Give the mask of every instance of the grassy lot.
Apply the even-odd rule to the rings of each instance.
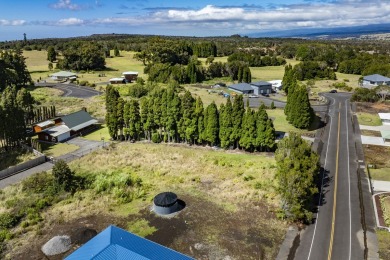
[[[79,73],[79,80],[85,80],[91,83],[97,83],[108,82],[110,78],[122,76],[122,72],[127,71],[137,71],[140,77],[146,78],[143,72],[144,67],[142,63],[134,59],[133,56],[135,52],[130,52],[122,51],[120,57],[106,58],[106,64],[107,70],[101,71],[95,71],[89,72]],[[59,70],[50,71],[48,70],[47,51],[24,51],[23,54],[27,59],[26,60],[27,67],[30,72],[33,79],[35,81],[38,79],[45,79],[49,77],[49,73],[50,74],[55,72]],[[99,76],[99,74],[104,76]],[[110,53],[113,54],[113,51]]]
[[[45,143],[41,143],[42,145],[42,151],[45,155],[49,156],[56,157],[75,151],[80,148],[79,147],[79,146],[72,144],[63,143],[51,144]]]
[[[83,99],[71,97],[61,97],[62,91],[57,89],[46,87],[38,87],[36,88],[31,88],[29,89],[32,96],[38,101],[41,106],[48,106],[55,105],[57,114],[68,114],[79,110],[83,107],[86,107],[93,116],[97,118],[104,118],[105,114],[105,95],[95,96],[87,99]]]
[[[101,141],[103,137],[105,141],[111,140],[109,139],[111,138],[109,134],[108,129],[104,123],[103,125],[101,125],[99,129],[92,132],[91,133],[84,136],[82,138],[89,140],[97,141]]]
[[[388,227],[390,227],[390,196],[382,196],[380,200],[381,200],[381,205],[383,210],[384,218],[385,222]]]
[[[61,195],[50,200],[51,206],[38,211],[40,218],[31,216],[32,221],[27,218],[10,231],[13,235],[7,242],[7,256],[11,259],[42,258],[40,247],[54,235],[65,234],[75,235],[78,229],[86,227],[100,231],[110,224],[115,224],[164,245],[199,259],[203,257],[221,259],[227,256],[234,258],[257,259],[261,256],[265,259],[274,259],[285,234],[287,223],[276,219],[274,211],[280,202],[273,189],[276,168],[274,158],[269,154],[250,154],[233,151],[215,151],[210,148],[175,145],[140,143],[120,143],[103,150],[96,151],[70,164],[71,169],[79,176],[85,176],[89,182],[88,186],[72,195]],[[32,199],[38,196],[29,189],[37,189],[38,182],[25,182],[30,186],[17,185],[6,188],[0,194],[0,212],[11,212],[29,201],[35,206]],[[153,197],[161,191],[174,191],[188,206],[178,215],[170,219],[156,217],[150,210]],[[201,250],[191,250],[196,243],[206,246]],[[132,194],[131,200],[123,200],[123,194]],[[126,186],[115,186],[125,182]],[[126,176],[132,176],[129,183]],[[42,177],[41,181],[45,181],[48,177]]]
[[[379,114],[371,114],[363,112],[358,112],[357,115],[359,124],[363,125],[374,126],[381,126],[382,124],[380,119],[378,115]]]
[[[390,232],[382,230],[377,230],[376,232],[379,244],[379,258],[383,260],[390,259],[390,246],[389,248],[390,242]]]
[[[370,169],[370,174],[372,179],[376,180],[385,181],[390,181],[390,168],[382,168],[378,169]]]
[[[276,108],[278,109],[269,109],[267,110],[268,116],[274,118],[274,122],[273,120],[274,126],[276,131],[287,132],[296,132],[302,134],[310,135],[314,135],[316,130],[315,129],[310,131],[306,130],[298,129],[293,126],[289,124],[284,113],[283,109]],[[316,120],[313,124],[313,126],[318,124],[320,123]]]
[[[226,102],[226,98],[225,98],[217,93],[210,93],[207,91],[211,88],[202,88],[191,86],[185,86],[185,89],[189,90],[194,98],[196,98],[200,97],[202,100],[205,107],[210,104],[214,101],[217,104],[218,108],[221,104]],[[225,92],[227,92],[227,88],[222,88],[215,91],[223,90]]]
[[[20,149],[16,150],[8,151],[8,152],[4,154],[0,154],[0,170],[6,169],[6,168],[17,165],[30,160],[36,158],[34,154],[25,150],[21,150]]]

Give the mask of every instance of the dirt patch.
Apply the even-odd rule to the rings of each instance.
[[[20,248],[18,253],[11,256],[11,259],[16,259],[45,260],[61,260],[83,244],[91,239],[95,235],[103,230],[108,226],[112,224],[116,225],[120,227],[124,227],[126,222],[124,218],[120,218],[106,215],[95,215],[91,216],[85,217],[66,223],[54,224],[44,228],[41,234],[36,236],[26,248]],[[71,237],[72,247],[69,251],[59,255],[53,256],[45,256],[41,250],[42,245],[43,245],[53,237],[59,235],[67,235]]]
[[[259,203],[251,205],[242,205],[237,212],[231,212],[209,201],[188,196],[180,196],[186,203],[186,208],[174,218],[169,219],[158,217],[148,209],[141,212],[142,217],[148,220],[151,225],[157,228],[156,232],[146,238],[169,247],[198,259],[230,259],[263,259],[275,259],[278,247],[284,237],[284,231],[275,226],[265,225],[265,220],[275,218],[266,206]],[[129,216],[135,218],[140,216]]]
[[[35,238],[28,248],[20,248],[18,255],[11,255],[12,259],[47,259],[54,260],[61,259],[72,252],[95,235],[94,231],[100,232],[112,223],[126,230],[127,223],[142,218],[147,220],[150,226],[156,227],[157,231],[146,237],[148,239],[198,259],[275,259],[280,244],[284,235],[285,227],[281,222],[276,220],[274,214],[271,209],[259,202],[239,206],[237,211],[226,210],[210,201],[189,195],[180,194],[180,199],[186,202],[186,207],[177,215],[172,218],[159,217],[150,210],[149,202],[145,203],[145,208],[138,213],[121,218],[105,215],[95,215],[82,218],[66,223],[55,223],[44,229],[43,233]],[[54,257],[45,257],[41,251],[40,247],[55,235],[67,235],[71,237],[73,245],[70,251]],[[270,221],[275,218],[274,222]]]
[[[389,111],[390,109],[390,103],[377,103],[361,102],[357,102],[357,112],[362,112],[376,114],[376,113],[385,112],[385,113]]]
[[[377,146],[373,145],[364,145],[364,150],[366,161],[367,163],[371,164],[375,164],[377,168],[390,168],[390,147]]]
[[[367,130],[361,130],[361,134],[366,136],[381,137],[381,133],[379,131]]]

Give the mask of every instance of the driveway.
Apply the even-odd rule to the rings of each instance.
[[[390,142],[385,142],[384,143],[383,138],[379,137],[365,136],[363,135],[361,136],[362,144],[376,145],[381,146],[390,146]]]
[[[389,132],[390,128],[390,125],[373,126],[359,125],[359,126],[361,130],[365,130],[378,131],[378,132],[382,130],[388,130]]]
[[[384,181],[372,180],[372,185],[375,192],[390,192],[390,182],[386,181]]]
[[[68,141],[67,143],[74,144],[80,147],[79,149],[73,152],[60,156],[54,159],[60,159],[64,160],[68,162],[81,158],[81,157],[90,153],[102,147],[102,143],[98,141],[92,141],[83,139],[78,137]],[[0,180],[0,190],[10,185],[17,183],[30,176],[36,173],[52,169],[54,164],[50,162],[47,162],[42,164],[24,171],[18,173],[7,178]]]
[[[87,98],[88,98],[102,94],[103,93],[92,88],[88,87],[79,86],[74,84],[68,83],[37,83],[36,86],[48,87],[52,87],[60,90],[64,92],[62,96],[66,97]]]
[[[263,96],[260,95],[259,97],[255,98],[244,98],[244,103],[245,105],[247,101],[245,100],[249,99],[249,106],[255,108],[260,107],[260,106],[263,102],[266,106],[270,107],[272,102],[274,102],[274,106],[278,108],[283,108],[286,106],[286,102],[281,101],[270,98]],[[312,105],[313,110],[316,112],[326,112],[328,107],[328,105]]]

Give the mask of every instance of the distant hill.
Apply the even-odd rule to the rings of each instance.
[[[377,34],[390,33],[390,24],[376,24],[370,25],[347,27],[329,28],[317,28],[297,29],[278,31],[265,32],[248,34],[246,35],[253,38],[262,37],[288,37],[307,38],[311,39],[316,38],[326,39],[347,38],[353,37],[355,38],[359,38],[364,35],[371,34]]]

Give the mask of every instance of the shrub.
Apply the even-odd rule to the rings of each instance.
[[[88,83],[88,81],[80,81],[79,84],[81,86],[86,86]]]
[[[0,229],[6,229],[11,228],[17,225],[19,222],[21,218],[21,217],[19,214],[3,213],[1,214],[0,215]]]
[[[55,183],[58,187],[63,189],[66,191],[71,191],[73,188],[74,173],[72,172],[67,164],[64,160],[60,160],[55,163],[55,164],[52,170],[53,175]]]
[[[53,185],[54,181],[54,179],[52,175],[46,172],[42,172],[33,175],[30,177],[22,181],[22,191],[24,191],[30,193],[44,193],[49,191]]]
[[[373,89],[361,88],[357,88],[353,94],[351,98],[351,101],[369,102],[377,102],[379,99],[378,95],[377,95],[375,90]]]
[[[0,229],[0,243],[6,241],[4,240],[8,240],[12,238],[12,234],[7,230],[5,229]]]
[[[159,133],[153,133],[152,136],[152,142],[155,143],[160,143],[161,141]]]

